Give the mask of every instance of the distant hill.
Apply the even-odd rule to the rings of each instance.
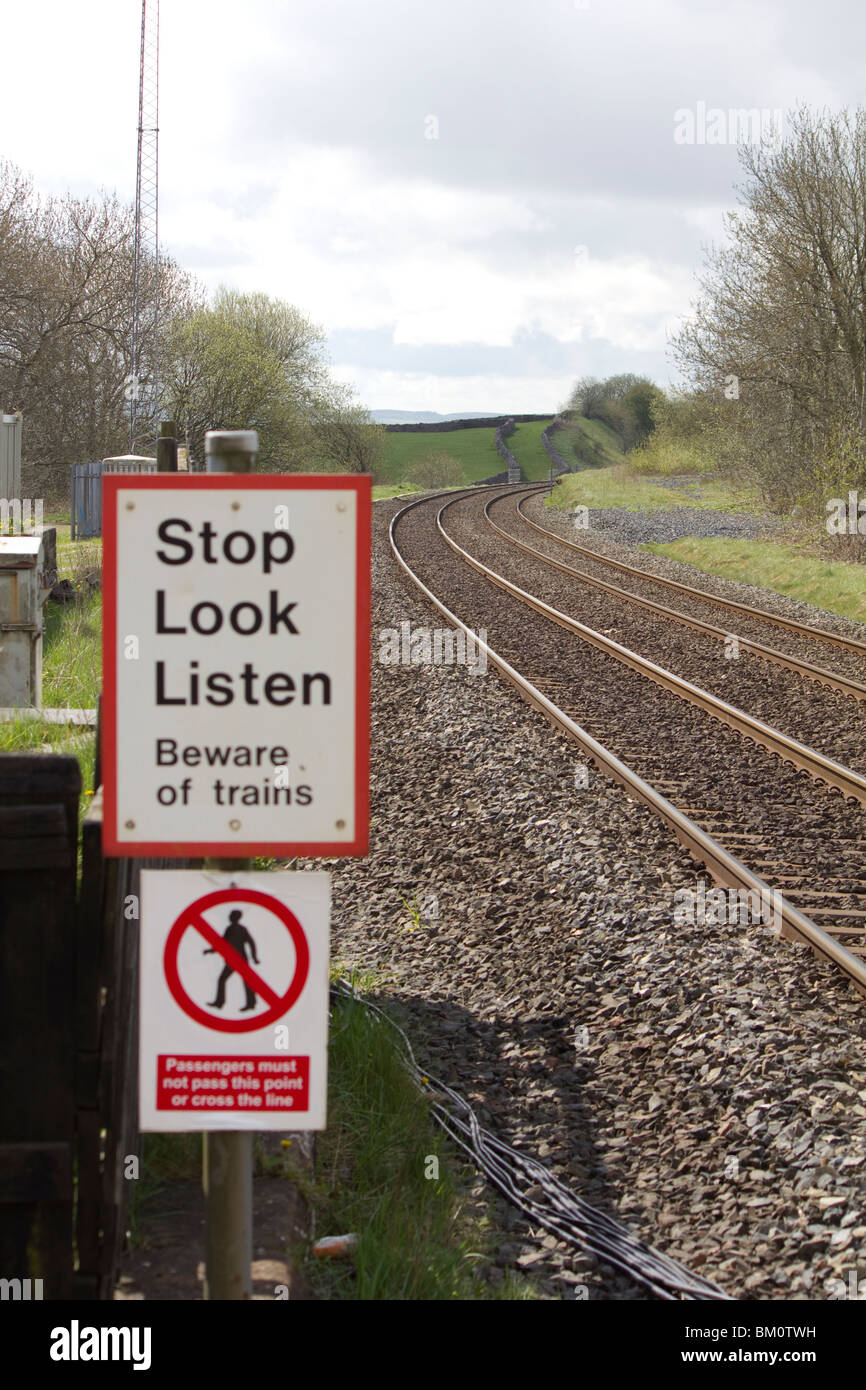
[[[385,424],[437,423],[463,419],[480,418],[488,418],[496,415],[496,412],[464,412],[456,414],[445,415],[434,412],[389,410],[371,410],[370,415],[375,422]]]

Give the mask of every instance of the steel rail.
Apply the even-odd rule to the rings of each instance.
[[[781,920],[781,930],[773,929],[773,934],[808,943],[818,955],[831,961],[844,971],[861,994],[866,995],[866,964],[808,918],[764,880],[760,878],[579,725],[479,637],[438,598],[415,572],[400,552],[395,535],[397,522],[415,508],[436,499],[427,497],[408,504],[394,514],[389,527],[390,545],[397,563],[432,605],[456,628],[460,630],[485,652],[486,657],[517,690],[523,699],[537,710],[586,753],[601,770],[650,807],[670,828],[696,861],[704,864],[714,880],[732,888],[769,896]]]
[[[677,622],[723,642],[729,640],[732,634],[724,629],[637,595],[541,553],[532,546],[510,534],[491,517],[489,509],[509,495],[501,495],[487,502],[484,511],[485,517],[490,526],[510,543],[542,562],[617,598],[641,607],[663,618]],[[734,634],[740,648],[802,676],[814,680],[855,701],[866,701],[866,684],[844,677],[812,663],[789,655],[745,637]],[[534,526],[520,509],[519,502],[515,509],[523,521]]]
[[[574,550],[598,563],[612,567],[646,582],[656,583],[700,600],[723,607],[788,630],[801,636],[834,645],[866,658],[866,642],[836,634],[826,629],[818,628],[727,598],[712,594],[669,578],[665,578],[600,554],[555,533],[529,518],[522,509],[522,500],[516,509],[526,523],[546,537]]]
[[[506,579],[474,557],[449,536],[442,525],[442,514],[458,499],[453,498],[441,507],[437,515],[437,527],[446,543],[467,563],[489,580],[539,613],[677,695],[811,776],[814,780],[834,787],[846,797],[866,805],[866,777],[834,761],[680,677],[549,605]]]

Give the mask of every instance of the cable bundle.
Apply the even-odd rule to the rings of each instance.
[[[518,1152],[483,1127],[469,1104],[461,1095],[421,1070],[405,1032],[377,1006],[364,998],[349,980],[342,979],[331,985],[332,997],[353,1000],[389,1024],[401,1038],[403,1060],[419,1091],[430,1097],[432,1113],[440,1125],[508,1199],[537,1223],[566,1243],[589,1252],[642,1284],[662,1300],[729,1301],[729,1296],[716,1285],[645,1244],[623,1226],[570,1191],[536,1159]],[[527,1195],[530,1188],[542,1187],[543,1197]]]

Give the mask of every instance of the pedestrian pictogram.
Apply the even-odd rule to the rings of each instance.
[[[141,879],[140,1126],[143,1131],[323,1129],[327,1086],[328,959],[330,878],[326,872],[210,872],[187,870],[143,870]]]
[[[171,928],[165,948],[165,977],[174,999],[189,1016],[208,1027],[225,1032],[246,1032],[276,1022],[290,1009],[304,988],[309,966],[309,950],[303,929],[292,911],[271,895],[255,890],[231,887],[199,898],[181,913]],[[247,956],[248,949],[255,964],[260,964],[253,937],[242,921],[241,903],[253,903],[265,908],[288,932],[294,949],[295,967],[287,986],[274,975],[269,982],[262,971],[253,969]],[[198,932],[207,943],[201,954],[215,954],[224,963],[216,984],[216,997],[212,1000],[199,1002],[183,984],[178,963],[179,952],[187,931]],[[233,973],[238,975],[244,987],[245,1001],[240,1011],[246,1012],[257,1008],[257,1000],[261,999],[267,1008],[247,1019],[224,1018],[210,1010],[222,1010],[226,1003],[226,987]],[[216,915],[213,909],[228,906],[228,925],[221,936],[210,922]]]
[[[241,921],[242,912],[234,909],[229,915],[229,925],[223,935],[223,940],[247,961],[246,951],[250,948],[252,961],[259,965],[259,958],[256,953],[255,942]],[[218,982],[216,999],[210,1002],[209,1007],[223,1008],[225,1002],[225,990],[228,979],[234,972],[234,967],[227,958]],[[255,1008],[256,997],[247,977],[242,975],[246,1000],[243,1011]],[[215,947],[206,947],[203,954],[223,954]]]

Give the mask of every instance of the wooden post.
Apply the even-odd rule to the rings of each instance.
[[[203,1183],[205,1199],[206,1253],[205,1300],[246,1300],[252,1297],[252,1133],[248,1131],[220,1131],[203,1133]],[[253,471],[258,458],[258,434],[254,431],[209,431],[205,436],[205,471],[211,473],[248,473]],[[203,868],[227,872],[249,870],[253,865],[250,859],[205,859]]]
[[[157,444],[157,472],[178,472],[178,447],[174,422],[161,422]]]

